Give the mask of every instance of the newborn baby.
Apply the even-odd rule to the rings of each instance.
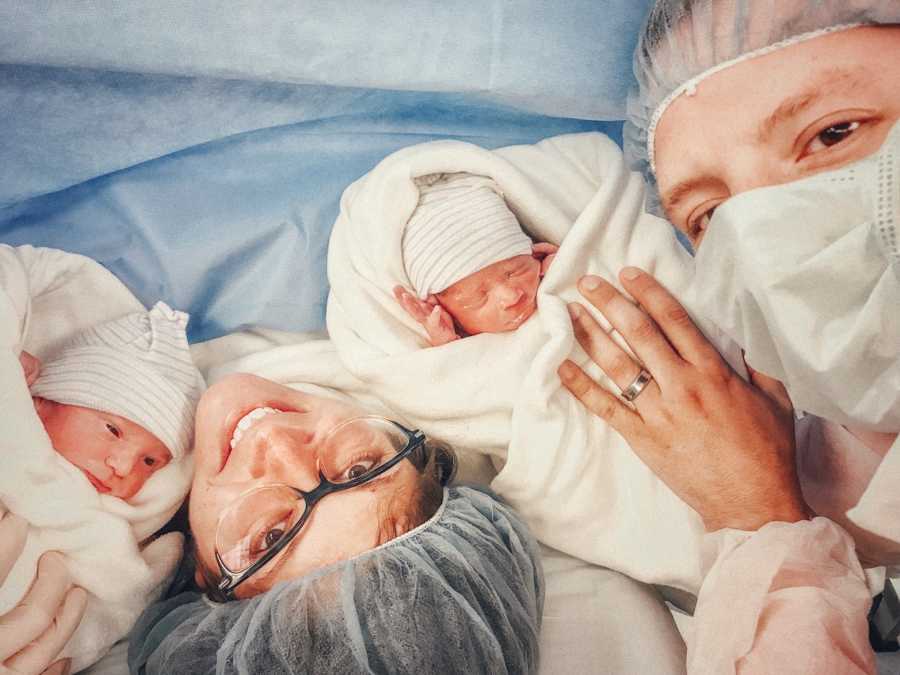
[[[89,666],[130,630],[141,611],[159,597],[182,555],[183,537],[177,533],[155,535],[185,499],[192,471],[191,448],[195,405],[205,385],[191,358],[185,332],[188,316],[160,303],[147,312],[108,271],[89,259],[51,249],[0,246],[0,417],[4,433],[0,439],[0,511],[10,511],[29,523],[24,547],[0,590],[0,615],[18,604],[32,583],[40,556],[46,551],[59,551],[74,584],[87,590],[88,602],[84,617],[60,656],[71,657],[73,672]],[[43,363],[23,350],[27,345],[43,357]],[[103,323],[102,318],[119,314],[118,318]]]
[[[37,358],[23,351],[20,357],[36,410],[55,451],[83,474],[98,493],[126,500],[135,496],[151,476],[173,460],[180,460],[188,452],[195,404],[202,387],[202,381],[191,359],[185,335],[187,315],[173,310],[160,301],[150,312],[132,314],[89,329],[74,337],[66,347],[42,368]]]
[[[429,174],[416,179],[420,192],[419,202],[407,224],[402,239],[403,262],[414,293],[400,286],[394,288],[395,296],[405,310],[426,329],[431,346],[442,345],[466,335],[513,331],[535,312],[537,287],[557,251],[557,246],[547,243],[534,243],[523,231],[516,217],[508,207],[497,184],[489,178],[468,173]]]

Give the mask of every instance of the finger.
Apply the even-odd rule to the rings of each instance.
[[[556,253],[545,256],[541,261],[541,276],[545,276],[549,269],[556,256]]]
[[[23,519],[8,512],[0,521],[0,548],[4,549],[0,553],[0,586],[5,579],[23,551],[27,536],[28,523]]]
[[[394,289],[394,295],[405,311],[418,323],[423,324],[429,314],[423,307],[421,302],[417,298],[413,297],[409,291],[398,285]]]
[[[651,275],[635,267],[625,267],[620,274],[620,280],[627,291],[635,298],[654,321],[671,345],[684,360],[697,365],[713,362],[721,365],[722,360],[718,352],[696,326],[688,313],[677,299]]]
[[[546,255],[552,254],[558,251],[558,246],[554,244],[546,242],[541,242],[534,244],[532,249],[534,253]]]
[[[567,360],[557,369],[562,383],[587,409],[600,418],[604,420],[627,440],[634,438],[642,422],[640,416],[626,406],[615,396],[598,385],[573,362]]]
[[[570,303],[568,307],[576,339],[588,355],[612,380],[622,390],[629,386],[641,372],[641,366],[607,334],[586,309],[576,303]],[[643,399],[642,403],[646,403],[653,396],[647,396],[652,390],[657,396],[659,392],[658,385],[651,381],[639,397]]]
[[[787,413],[793,413],[793,404],[786,389],[780,381],[770,377],[754,369],[745,360],[744,362],[752,384],[761,390],[770,398],[777,403],[782,410]]]
[[[7,666],[16,671],[24,673],[39,673],[45,670],[48,666],[59,654],[79,625],[87,605],[87,594],[83,589],[75,587],[69,590],[51,624],[39,637],[7,661]]]
[[[442,308],[436,308],[439,309],[440,325],[444,331],[456,337],[455,327],[453,317],[447,311]]]
[[[426,319],[426,327],[428,331],[437,333],[442,332],[445,327],[445,322],[443,322],[442,312],[440,307],[434,306]]]
[[[25,351],[21,351],[19,358],[26,378],[26,381],[29,387],[36,381],[39,375],[41,366],[41,361],[31,354]]]
[[[426,320],[424,325],[432,346],[440,346],[454,340],[458,337],[454,331],[452,319],[448,313],[439,306],[435,306]]]
[[[48,668],[41,673],[41,675],[69,675],[71,668],[71,659],[67,658],[66,659],[62,659],[55,662]]]
[[[668,342],[651,318],[627,299],[610,283],[596,276],[590,275],[581,278],[578,289],[607,319],[622,336],[639,359],[656,378],[667,378],[670,373],[682,366],[684,362]]]
[[[13,609],[0,617],[0,662],[4,661],[21,649],[22,646],[37,639],[51,624],[70,586],[70,578],[60,555],[56,553],[48,553],[43,555],[39,561],[36,577],[22,601]]]

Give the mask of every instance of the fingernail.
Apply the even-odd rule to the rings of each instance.
[[[581,287],[589,291],[593,291],[600,287],[600,280],[598,277],[591,275],[587,275],[582,278],[581,283]]]
[[[572,319],[577,319],[581,314],[581,307],[576,303],[568,303],[567,305],[568,313]]]
[[[633,280],[637,278],[642,272],[639,268],[630,266],[622,269],[621,274],[624,279],[629,280]]]
[[[564,380],[570,379],[574,376],[575,372],[575,366],[569,361],[567,360],[562,363],[558,369],[558,375]]]

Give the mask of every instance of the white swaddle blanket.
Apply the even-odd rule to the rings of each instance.
[[[0,412],[3,434],[0,444],[0,508],[16,513],[30,523],[25,548],[0,589],[0,614],[9,610],[22,599],[34,576],[38,558],[49,549],[62,552],[75,583],[89,592],[86,615],[61,655],[72,657],[74,672],[98,660],[113,643],[128,633],[141,611],[161,595],[182,554],[182,534],[168,534],[141,548],[138,543],[160,528],[177,509],[188,489],[192,466],[189,458],[171,463],[156,473],[130,502],[98,494],[81,472],[56,453],[36,413],[17,354],[23,348],[44,359],[60,343],[87,326],[144,308],[113,275],[88,258],[50,249],[0,247]]]

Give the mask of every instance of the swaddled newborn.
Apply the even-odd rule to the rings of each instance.
[[[181,534],[152,536],[170,518],[187,493],[193,466],[191,456],[194,408],[205,385],[190,355],[185,333],[188,316],[159,302],[151,311],[137,311],[85,328],[73,333],[60,332],[61,325],[99,313],[90,305],[103,303],[104,293],[113,313],[137,305],[113,276],[88,259],[49,249],[0,247],[0,375],[4,434],[0,446],[4,470],[0,476],[0,509],[14,513],[29,523],[25,545],[0,590],[0,614],[19,603],[34,578],[38,560],[45,551],[60,551],[74,583],[88,591],[88,606],[79,627],[62,652],[78,671],[99,659],[113,643],[126,635],[142,610],[159,596],[182,555]],[[22,350],[23,345],[34,345],[44,363]],[[51,342],[39,339],[54,332],[61,337]],[[74,314],[66,314],[76,296],[78,308]],[[85,291],[101,293],[97,298],[81,297]]]
[[[462,336],[515,330],[535,312],[538,283],[548,269],[558,247],[548,243],[535,243],[526,235],[495,182],[489,178],[469,173],[428,174],[414,180],[420,191],[419,203],[406,226],[402,241],[403,264],[415,294],[400,286],[395,287],[394,294],[405,310],[425,328],[432,346],[443,345]]]
[[[97,492],[127,501],[138,493],[151,476],[172,461],[180,461],[190,449],[194,409],[203,385],[199,374],[191,359],[185,334],[188,316],[160,302],[149,312],[131,314],[86,330],[76,336],[50,361],[42,366],[35,357],[23,351],[20,356],[36,410],[55,451],[83,474]]]

